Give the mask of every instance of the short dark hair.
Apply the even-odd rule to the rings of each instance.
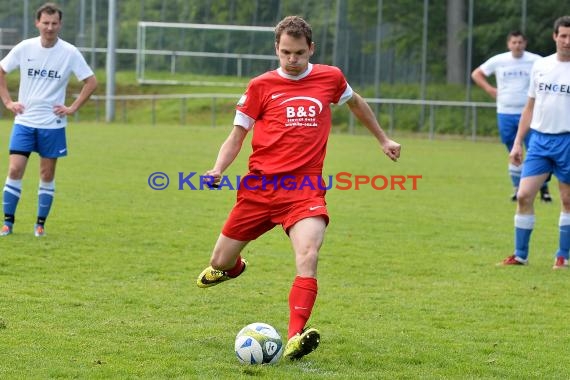
[[[510,40],[511,37],[522,37],[524,41],[527,41],[527,38],[524,33],[519,30],[514,30],[510,32],[509,32],[507,36],[507,41]]]
[[[62,20],[63,14],[63,13],[59,7],[54,3],[48,2],[39,7],[36,12],[36,20],[40,20],[42,13],[45,13],[49,15],[54,15],[52,14],[58,13],[60,21]]]
[[[554,25],[554,34],[558,35],[560,26],[561,27],[570,27],[570,16],[562,16],[555,20]]]
[[[284,33],[293,37],[298,38],[305,38],[309,46],[312,44],[312,30],[310,25],[302,18],[298,16],[288,16],[281,20],[275,28],[275,39],[276,43],[280,42],[281,35]]]

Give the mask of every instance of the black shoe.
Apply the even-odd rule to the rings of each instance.
[[[516,202],[517,200],[517,193],[515,193],[517,192],[513,193],[511,197],[511,201]]]
[[[540,196],[541,200],[542,201],[546,203],[550,203],[552,202],[552,198],[547,187],[543,187],[545,188],[541,188],[540,192]]]

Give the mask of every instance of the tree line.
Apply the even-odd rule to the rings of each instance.
[[[526,1],[522,0],[430,0],[400,0],[396,1],[380,0],[121,0],[117,2],[117,48],[136,48],[136,27],[138,20],[171,22],[273,26],[285,15],[294,14],[301,15],[312,24],[317,48],[315,60],[340,66],[362,80],[369,80],[374,71],[378,48],[381,54],[382,80],[390,82],[417,82],[423,51],[427,51],[426,61],[427,81],[433,83],[460,83],[465,81],[465,73],[476,67],[490,56],[506,50],[506,34],[512,30],[522,30],[529,38],[528,50],[544,55],[552,54],[555,48],[551,36],[554,19],[566,11],[557,0]],[[64,28],[62,37],[70,42],[87,46],[106,47],[108,0],[62,0],[57,2],[64,10]],[[18,30],[23,39],[24,24],[28,24],[28,38],[37,34],[34,26],[34,10],[45,1],[34,0],[4,0],[5,5],[0,10],[0,29],[11,28]],[[233,42],[227,49],[250,51],[258,44],[271,44],[271,42],[245,40]],[[121,57],[123,67],[132,64],[132,57]],[[27,20],[24,15],[25,5],[28,11]],[[427,46],[423,47],[425,30]],[[471,20],[472,25],[471,34],[468,27]],[[424,27],[424,14],[428,22]],[[183,40],[178,43],[184,48]]]

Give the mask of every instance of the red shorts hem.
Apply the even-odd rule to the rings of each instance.
[[[236,240],[243,241],[254,240],[278,225],[282,225],[283,229],[287,233],[291,227],[299,221],[306,218],[321,216],[328,226],[329,220],[325,198],[325,190],[319,188],[307,186],[298,190],[294,189],[280,188],[275,190],[256,188],[257,182],[261,183],[261,179],[252,179],[250,183],[250,188],[242,187],[238,190],[237,200],[222,230],[224,235]],[[299,180],[304,177],[298,176],[292,178]]]

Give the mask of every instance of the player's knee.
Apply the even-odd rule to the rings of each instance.
[[[40,178],[43,182],[49,183],[54,181],[54,177],[56,177],[52,174],[42,174],[41,173]]]
[[[298,268],[302,268],[306,271],[315,272],[316,270],[318,259],[318,251],[315,247],[314,249],[309,249],[298,252],[296,252],[296,259]]]
[[[40,179],[44,182],[51,182],[54,180],[55,174],[55,170],[54,170],[51,168],[41,168],[40,171]]]
[[[21,180],[23,177],[24,170],[23,168],[15,167],[10,167],[8,173],[8,177],[13,180]]]
[[[520,188],[517,194],[517,202],[520,210],[521,209],[525,209],[529,207],[532,207],[536,193],[532,194],[526,191],[522,191]]]

